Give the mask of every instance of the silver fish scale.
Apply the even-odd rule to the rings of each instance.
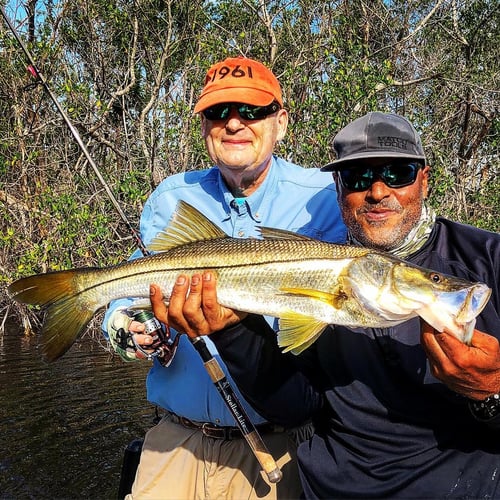
[[[150,283],[158,283],[167,299],[178,275],[211,270],[218,276],[218,295],[226,306],[242,308],[244,304],[255,303],[257,294],[266,296],[267,307],[271,302],[282,310],[289,297],[280,290],[284,288],[309,288],[331,293],[336,285],[338,274],[342,272],[351,258],[365,255],[368,251],[362,248],[331,244],[314,240],[268,240],[223,238],[186,244],[152,256],[137,259],[117,266],[101,269],[92,269],[80,276],[79,289],[94,289],[86,294],[94,305],[104,306],[111,300],[121,297],[148,297]],[[267,309],[261,313],[272,315]]]
[[[304,295],[300,291],[321,292],[325,294],[335,295],[340,275],[346,271],[352,259],[325,260],[313,259],[303,261],[249,265],[244,268],[221,268],[216,271],[218,275],[218,300],[227,307],[273,316],[280,316],[284,313],[292,311],[328,322],[338,318],[337,314],[342,312],[332,309],[332,301],[327,302],[319,301],[311,296]]]

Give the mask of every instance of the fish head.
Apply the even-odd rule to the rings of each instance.
[[[372,318],[379,318],[379,324],[394,325],[418,315],[439,332],[447,331],[466,343],[470,341],[477,316],[484,308],[491,294],[491,290],[486,284],[467,281],[413,265],[389,254],[373,252],[354,259],[342,277],[343,288],[356,299],[360,308],[365,309]]]
[[[395,294],[400,295],[407,301],[416,303],[415,312],[439,332],[447,331],[466,343],[470,342],[477,315],[482,311],[488,301],[491,294],[491,289],[483,283],[476,283],[444,274],[410,265],[404,262],[394,265],[392,273],[392,284]]]
[[[349,291],[348,295],[355,297],[360,307],[368,311],[371,316],[380,320],[379,324],[396,324],[416,316],[415,310],[432,301],[434,296],[428,285],[427,280],[423,280],[424,286],[418,287],[418,282],[422,281],[419,273],[413,273],[412,268],[407,266],[403,261],[388,254],[373,252],[357,258],[352,261],[347,270],[341,278],[344,288]],[[397,268],[403,264],[403,269]]]

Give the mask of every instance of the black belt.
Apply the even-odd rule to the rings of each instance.
[[[219,426],[209,422],[201,422],[193,421],[184,417],[179,416],[170,412],[166,414],[171,422],[177,423],[189,429],[193,429],[201,431],[204,435],[216,439],[229,440],[240,439],[244,437],[241,431],[238,427],[223,426]],[[269,423],[265,423],[254,426],[260,434],[284,432],[286,428]]]

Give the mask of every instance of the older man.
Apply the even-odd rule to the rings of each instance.
[[[263,319],[250,315],[244,319],[217,304],[213,274],[207,272],[190,280],[182,275],[174,288],[168,314],[155,299],[155,313],[193,336],[224,329],[211,336],[243,393],[263,415],[283,425],[293,425],[313,417],[316,431],[310,440],[298,446],[298,461],[306,498],[494,498],[500,495],[500,292],[500,235],[437,217],[425,202],[428,193],[429,169],[417,131],[400,115],[372,112],[350,123],[333,140],[338,159],[323,168],[334,173],[342,215],[352,244],[388,251],[418,265],[473,281],[484,281],[492,290],[491,298],[478,318],[470,346],[445,332],[440,334],[416,318],[389,329],[329,327],[312,346],[298,356],[280,353],[273,330],[265,329]]]
[[[284,108],[281,87],[275,75],[262,63],[249,58],[235,57],[216,63],[209,68],[201,95],[194,110],[200,116],[202,134],[214,167],[207,170],[196,170],[172,176],[164,180],[149,197],[141,217],[141,234],[146,245],[167,226],[179,200],[187,201],[232,237],[258,237],[258,226],[271,226],[295,231],[329,241],[344,241],[346,232],[339,210],[331,176],[316,169],[305,169],[273,155],[274,146],[287,134],[288,114]],[[246,442],[203,366],[201,358],[184,335],[169,365],[155,360],[147,379],[147,399],[167,413],[161,422],[147,433],[131,497],[136,498],[164,499],[227,498],[294,498],[302,493],[295,460],[296,445],[304,436],[307,429],[287,429],[271,424],[243,401],[245,409],[261,433],[264,441],[283,469],[283,479],[276,485],[268,482],[255,457],[250,453]],[[153,339],[144,333],[144,326],[132,319],[127,307],[132,300],[114,302],[106,315],[103,326],[112,344],[126,360],[142,359]],[[216,358],[220,359],[212,342],[206,343]]]

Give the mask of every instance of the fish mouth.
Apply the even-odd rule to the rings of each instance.
[[[462,324],[466,324],[472,320],[483,310],[491,295],[491,289],[486,285],[482,283],[477,283],[470,287],[458,291],[448,292],[442,292],[439,296],[440,301],[449,306],[450,308],[455,310],[454,315],[457,323]]]
[[[458,290],[442,292],[438,294],[439,311],[431,311],[432,308],[426,308],[422,317],[440,331],[447,331],[466,344],[470,344],[476,322],[476,318],[484,308],[491,295],[491,290],[487,285],[480,283],[473,284],[475,285]]]

